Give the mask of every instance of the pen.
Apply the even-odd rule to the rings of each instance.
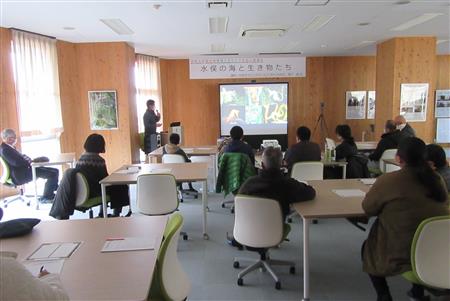
[[[124,238],[108,238],[105,240],[109,241],[122,240],[124,240]]]
[[[42,273],[44,269],[44,266],[41,266],[40,271],[40,273]]]

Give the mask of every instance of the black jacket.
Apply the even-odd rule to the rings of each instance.
[[[242,185],[239,191],[239,194],[268,198],[274,199],[278,201],[282,209],[284,219],[288,215],[290,210],[289,205],[293,203],[305,201],[314,199],[316,194],[314,188],[298,181],[294,179],[285,177],[280,170],[261,170],[259,175],[251,177]]]
[[[358,150],[356,144],[352,141],[346,141],[346,140],[336,147],[336,160],[341,160],[345,159],[347,161],[346,174],[346,178],[365,178],[369,177],[369,173],[367,165],[368,159],[363,156],[358,154]]]
[[[415,131],[409,124],[410,123],[406,123],[405,127],[400,131],[402,139],[408,137],[414,137],[416,136]]]
[[[255,165],[255,159],[253,151],[250,145],[240,140],[232,140],[232,142],[226,146],[224,152],[227,153],[229,152],[234,153],[243,153],[248,155],[251,161],[253,166]]]
[[[156,124],[160,119],[161,118],[157,116],[154,111],[150,110],[147,109],[143,117],[143,121],[145,129],[145,135],[148,136],[146,135],[156,134]]]
[[[0,155],[6,162],[10,168],[11,178],[14,184],[21,185],[30,182],[32,179],[31,159],[25,155],[22,154],[14,148],[9,145],[3,142],[0,146]]]
[[[49,215],[57,219],[68,219],[74,213],[76,198],[76,174],[80,170],[75,168],[70,168],[65,171],[57,190],[54,202],[53,203]]]
[[[377,145],[377,146],[373,153],[369,155],[369,159],[373,160],[374,161],[379,161],[384,151],[388,149],[396,149],[402,136],[401,132],[399,130],[395,130],[395,131],[388,133],[382,134],[381,139]]]
[[[342,143],[337,146],[335,150],[336,152],[336,160],[339,160],[346,159],[351,156],[353,155],[357,155],[358,152],[356,144],[352,141],[350,141],[344,140]]]
[[[285,160],[288,166],[288,169],[291,170],[293,165],[298,162],[307,161],[321,161],[321,153],[320,146],[316,143],[308,141],[301,141],[291,147],[287,151],[285,155]]]

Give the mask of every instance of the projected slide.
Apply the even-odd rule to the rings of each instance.
[[[221,135],[228,135],[231,128],[236,125],[241,126],[244,130],[245,135],[260,135],[287,134],[287,113],[288,83],[256,83],[254,84],[226,84],[220,85],[221,132]]]

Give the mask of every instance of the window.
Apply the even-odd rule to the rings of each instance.
[[[23,151],[28,150],[27,154],[31,157],[45,155],[49,155],[60,152],[59,141],[59,136],[63,130],[60,101],[57,57],[56,40],[51,38],[15,30],[13,30],[12,53],[16,91],[17,104],[19,120],[19,131],[22,143]]]
[[[155,101],[156,109],[161,112],[161,118],[160,122],[162,123],[162,117],[160,90],[159,60],[159,58],[138,54],[136,56],[135,70],[136,92],[136,102],[138,118],[138,126],[139,132],[144,132],[143,117],[146,110],[146,100],[152,99]]]

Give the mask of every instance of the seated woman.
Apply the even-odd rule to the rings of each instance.
[[[181,147],[179,147],[180,140],[180,136],[176,133],[172,133],[169,137],[169,143],[164,146],[163,149],[163,154],[174,154],[181,155],[184,159],[185,162],[191,162],[191,161],[187,155]],[[193,187],[191,182],[188,183],[189,186],[189,190],[192,191],[196,192],[196,191]],[[179,184],[180,188],[181,190],[182,188],[182,183]]]
[[[450,193],[450,169],[449,164],[446,159],[446,154],[443,148],[436,144],[428,144],[427,147],[427,158],[428,162],[433,170],[440,174],[446,183],[448,192]]]
[[[85,153],[82,154],[75,167],[79,169],[88,181],[90,197],[96,197],[101,196],[101,187],[99,181],[108,176],[105,160],[98,154],[105,153],[105,141],[102,135],[96,134],[92,134],[87,137],[84,145]],[[110,197],[110,201],[114,216],[119,216],[122,210],[122,207],[130,204],[129,199],[128,185],[114,185],[106,187],[106,192]],[[103,209],[101,205],[99,216],[103,217]],[[126,216],[131,216],[131,208],[130,210]]]
[[[417,227],[423,220],[431,217],[449,214],[447,189],[441,177],[433,171],[426,160],[426,147],[423,141],[414,137],[407,137],[400,142],[397,153],[397,159],[403,169],[397,171],[381,175],[367,194],[363,201],[362,206],[367,215],[377,217],[362,248],[363,270],[368,273],[377,294],[377,300],[388,301],[392,299],[385,277],[398,275],[411,270],[410,253],[412,241]],[[424,287],[414,284],[408,294],[412,300],[424,300]]]

